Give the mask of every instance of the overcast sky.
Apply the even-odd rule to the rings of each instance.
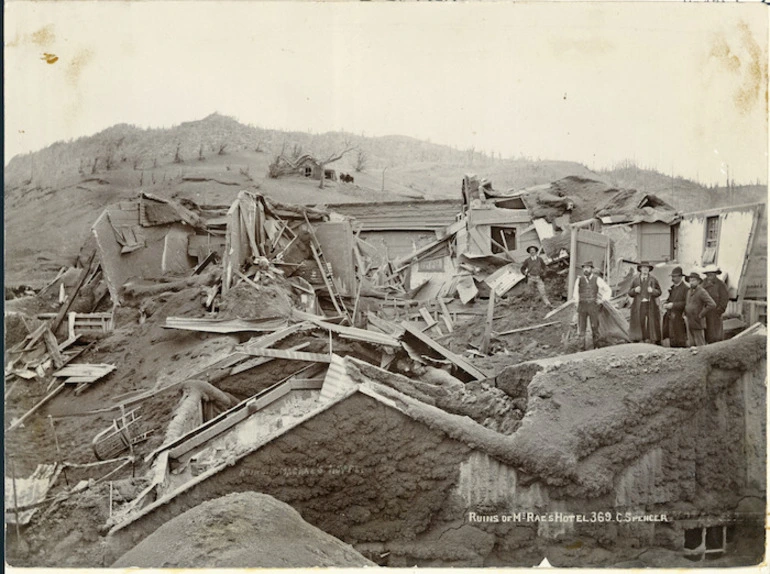
[[[215,111],[261,127],[319,132],[342,129],[364,135],[402,134],[459,147],[533,158],[575,160],[600,169],[629,157],[642,165],[706,182],[724,182],[726,168],[739,183],[767,179],[767,75],[768,9],[758,4],[631,3],[485,4],[257,3],[142,2],[74,3],[13,2],[5,4],[5,159],[62,140],[92,134],[118,122],[156,128],[202,118]]]

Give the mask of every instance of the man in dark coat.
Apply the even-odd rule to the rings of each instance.
[[[662,292],[659,283],[650,273],[653,266],[647,262],[643,262],[636,267],[640,274],[633,278],[628,294],[633,300],[630,319],[629,336],[633,342],[643,341],[660,344],[661,338],[660,312],[658,298]]]
[[[687,332],[684,318],[684,314],[688,289],[688,285],[683,279],[683,271],[681,267],[675,267],[672,271],[671,276],[673,283],[669,289],[669,293],[667,301],[663,306],[665,310],[663,321],[664,324],[663,331],[664,338],[668,336],[671,347],[687,347]]]
[[[710,265],[704,269],[705,278],[702,286],[715,302],[716,308],[708,312],[706,316],[706,320],[705,339],[708,344],[724,340],[722,317],[727,308],[729,297],[727,288],[725,284],[718,276],[722,271],[715,265]]]
[[[544,261],[538,254],[538,247],[530,245],[527,249],[529,256],[521,266],[521,271],[525,276],[533,296],[536,289],[546,307],[551,308],[553,307],[547,296],[544,283],[542,278],[546,270],[546,265]]]
[[[704,333],[705,327],[705,317],[709,311],[716,308],[716,304],[709,294],[705,290],[702,286],[702,278],[698,273],[692,272],[689,276],[689,287],[685,309],[685,314],[687,322],[688,338],[688,342],[690,346],[705,346],[706,344]]]

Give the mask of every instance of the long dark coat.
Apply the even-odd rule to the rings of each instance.
[[[667,310],[664,315],[664,319],[663,338],[669,337],[671,347],[687,347],[687,334],[684,316],[687,294],[689,288],[687,282],[683,281],[678,285],[672,285],[669,289],[669,293],[667,302],[673,304],[672,308]]]
[[[652,287],[652,293],[636,293],[636,287],[641,287],[641,280],[639,274],[633,278],[628,295],[633,299],[630,319],[629,334],[631,341],[639,341],[643,340],[641,328],[640,314],[641,300],[648,297],[650,299],[649,310],[650,340],[654,342],[659,343],[661,339],[661,317],[658,299],[662,292],[658,282],[652,275],[648,276],[648,286]]]
[[[723,340],[723,327],[722,316],[726,310],[729,299],[728,291],[726,285],[717,277],[711,278],[707,276],[703,281],[702,286],[715,302],[716,308],[709,311],[706,315],[706,327],[704,335],[707,343],[717,342]]]

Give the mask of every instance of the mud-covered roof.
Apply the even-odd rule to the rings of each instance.
[[[631,189],[626,189],[620,191],[605,204],[597,210],[596,215],[604,224],[617,223],[663,222],[667,224],[671,224],[679,220],[679,216],[675,208],[657,196],[653,194]]]
[[[337,204],[328,206],[330,210],[355,219],[357,223],[361,224],[363,231],[399,231],[438,230],[446,228],[453,223],[462,209],[462,201],[450,199],[442,200],[414,201],[406,201],[379,203],[357,203]]]

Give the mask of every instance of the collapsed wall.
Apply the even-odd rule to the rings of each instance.
[[[761,337],[747,337],[699,349],[669,350],[618,357],[609,349],[538,371],[528,386],[528,408],[519,430],[509,437],[391,390],[379,401],[358,392],[182,493],[112,536],[120,548],[136,542],[171,518],[203,501],[233,492],[258,490],[291,504],[310,523],[356,547],[372,559],[391,566],[432,565],[534,565],[547,555],[553,564],[609,565],[638,556],[642,547],[670,553],[670,565],[685,560],[686,541],[702,529],[723,528],[744,541],[743,554],[721,555],[731,565],[756,563],[763,549],[763,430],[766,424],[760,402],[765,392],[765,340]],[[539,520],[533,517],[557,515],[601,515],[603,520],[590,522]],[[669,517],[660,521],[630,518],[663,514]],[[565,545],[576,544],[574,553],[564,552]]]

